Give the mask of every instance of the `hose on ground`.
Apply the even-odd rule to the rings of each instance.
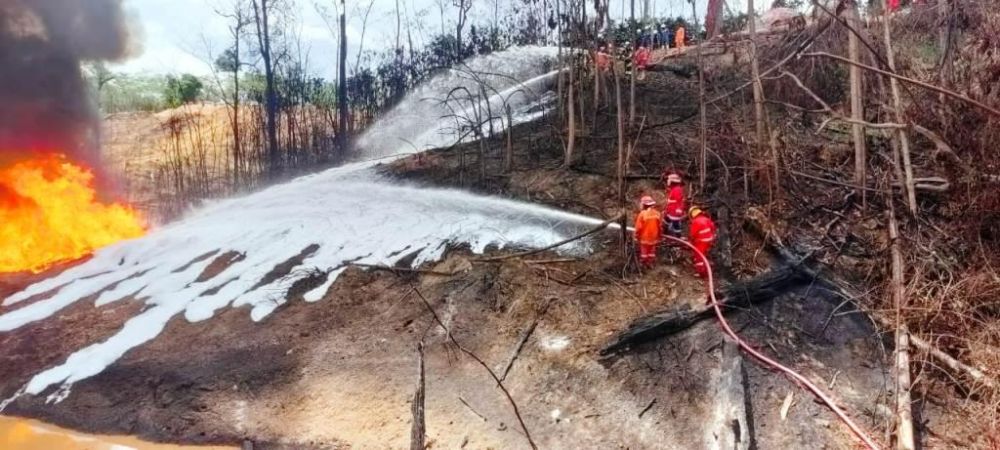
[[[826,405],[850,430],[868,449],[877,450],[881,447],[857,424],[850,418],[844,410],[837,405],[835,401],[820,388],[805,377],[794,370],[772,359],[755,349],[745,341],[739,337],[726,320],[722,312],[715,294],[715,288],[713,270],[708,258],[688,241],[671,236],[664,236],[669,240],[679,243],[689,248],[705,265],[707,270],[706,285],[708,298],[725,333],[736,342],[741,349],[766,365],[784,373],[796,383],[810,391]]]

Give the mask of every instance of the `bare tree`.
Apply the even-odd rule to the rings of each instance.
[[[229,30],[233,45],[221,55],[215,62],[216,68],[222,71],[232,73],[232,81],[233,85],[232,96],[222,96],[228,107],[230,123],[233,135],[232,152],[233,186],[239,186],[241,175],[243,171],[242,139],[240,123],[240,80],[239,73],[243,66],[241,48],[241,44],[245,27],[250,25],[251,20],[247,12],[245,3],[238,0],[232,3],[230,11],[216,10],[216,14],[230,21]]]
[[[862,98],[863,93],[861,68],[855,65],[849,65],[849,76],[851,107],[851,120],[856,121],[852,125],[852,138],[854,142],[855,154],[855,161],[854,182],[857,187],[857,195],[862,198],[862,204],[865,205],[866,192],[865,188],[866,182],[866,175],[867,155],[865,137],[865,129],[862,123],[864,119],[864,108]],[[851,1],[844,10],[845,17],[850,28],[857,30],[862,29],[856,1]],[[850,60],[860,63],[861,61],[858,35],[852,32],[848,32],[848,52]]]
[[[462,49],[463,47],[463,42],[462,38],[464,27],[466,26],[468,19],[468,14],[472,7],[472,0],[452,0],[454,6],[458,8],[457,12],[456,35],[456,53],[455,57],[456,61],[461,60],[463,55]]]
[[[271,46],[272,41],[271,30],[272,26],[270,14],[273,10],[275,0],[252,0],[257,39],[261,56],[264,66],[266,83],[265,90],[265,100],[268,165],[269,172],[272,177],[277,176],[281,170],[281,164],[278,145],[277,131],[277,99],[275,81],[274,57]]]
[[[902,129],[895,129],[895,133],[898,149],[901,154],[902,168],[904,179],[900,181],[904,184],[909,211],[914,216],[918,212],[910,153],[910,143],[908,133]],[[884,42],[886,49],[886,57],[889,69],[892,73],[896,72],[895,60],[891,37],[891,17],[887,2],[883,1],[883,9],[884,13],[883,20]],[[899,86],[899,81],[894,77],[890,77],[890,87],[893,107],[897,123],[907,124]],[[900,158],[895,158],[898,167]]]
[[[358,12],[362,19],[362,26],[360,39],[358,45],[359,47],[355,65],[353,70],[357,71],[359,69],[363,52],[368,19],[374,4],[374,0],[370,0],[363,13]]]
[[[345,0],[341,0],[340,17],[340,48],[337,101],[339,112],[339,124],[337,136],[341,152],[346,152],[348,143],[349,118],[347,88],[347,74],[346,70],[347,50],[346,21],[346,7]]]

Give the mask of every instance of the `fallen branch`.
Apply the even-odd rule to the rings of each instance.
[[[517,405],[510,393],[504,386],[502,381],[490,367],[480,358],[474,353],[460,344],[452,334],[449,329],[442,321],[428,301],[417,288],[413,286],[413,291],[420,299],[431,314],[437,323],[444,331],[448,339],[462,352],[474,360],[487,371],[490,376],[496,383],[498,388],[502,391],[512,408],[526,439],[533,450],[537,450],[538,448],[531,436],[529,431],[524,422]]]
[[[529,327],[523,332],[514,349],[500,377],[501,382],[505,380],[514,363],[528,340],[536,328],[538,323],[547,310],[551,302],[551,296],[544,305],[542,309]]]
[[[624,216],[624,211],[605,221],[586,232],[563,240],[548,246],[538,249],[517,253],[497,256],[493,257],[479,258],[471,259],[475,262],[496,262],[514,258],[524,257],[540,253],[587,237],[603,230]]]
[[[453,276],[458,274],[462,271],[447,272],[423,269],[391,266],[350,262],[345,264],[347,265],[376,270],[387,271],[392,272],[398,275],[400,273],[416,273],[443,276]]]

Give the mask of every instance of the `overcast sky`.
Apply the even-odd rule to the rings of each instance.
[[[113,65],[112,69],[133,73],[184,73],[205,74],[209,72],[209,54],[216,55],[230,45],[227,20],[216,15],[216,9],[224,9],[233,0],[125,0],[125,7],[133,20],[141,53],[124,63]],[[296,29],[308,51],[310,70],[316,75],[333,79],[336,63],[336,40],[323,18],[316,10],[315,3],[326,6],[332,16],[334,0],[292,0],[294,5]],[[401,7],[413,23],[415,45],[420,46],[425,38],[441,29],[441,19],[438,1],[450,4],[451,0],[399,0]],[[395,0],[374,0],[364,40],[365,51],[393,42],[395,34]],[[348,0],[348,40],[351,54],[348,60],[353,61],[358,50],[363,12],[370,0]],[[691,7],[687,0],[649,0],[656,16],[691,16]],[[494,1],[503,6],[517,0],[473,0],[476,10],[471,16],[475,20],[487,21],[493,17]],[[628,13],[628,0],[611,0],[610,14],[613,20]],[[449,6],[445,14],[449,28],[454,9]],[[704,11],[706,0],[699,0],[699,10]],[[636,0],[636,8],[640,8],[642,0]]]

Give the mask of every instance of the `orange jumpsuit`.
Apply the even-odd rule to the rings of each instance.
[[[682,26],[676,30],[675,37],[675,46],[679,49],[683,49],[685,46],[685,28]]]
[[[707,258],[710,250],[714,242],[716,233],[716,226],[712,220],[705,214],[703,213],[692,219],[690,226],[690,243]],[[693,254],[696,273],[702,277],[707,276],[707,268],[705,264],[697,254]]]
[[[661,215],[655,208],[649,207],[640,211],[635,220],[635,235],[638,242],[640,259],[640,263],[646,267],[651,267],[655,261],[656,255],[656,248],[660,241],[661,237]]]

